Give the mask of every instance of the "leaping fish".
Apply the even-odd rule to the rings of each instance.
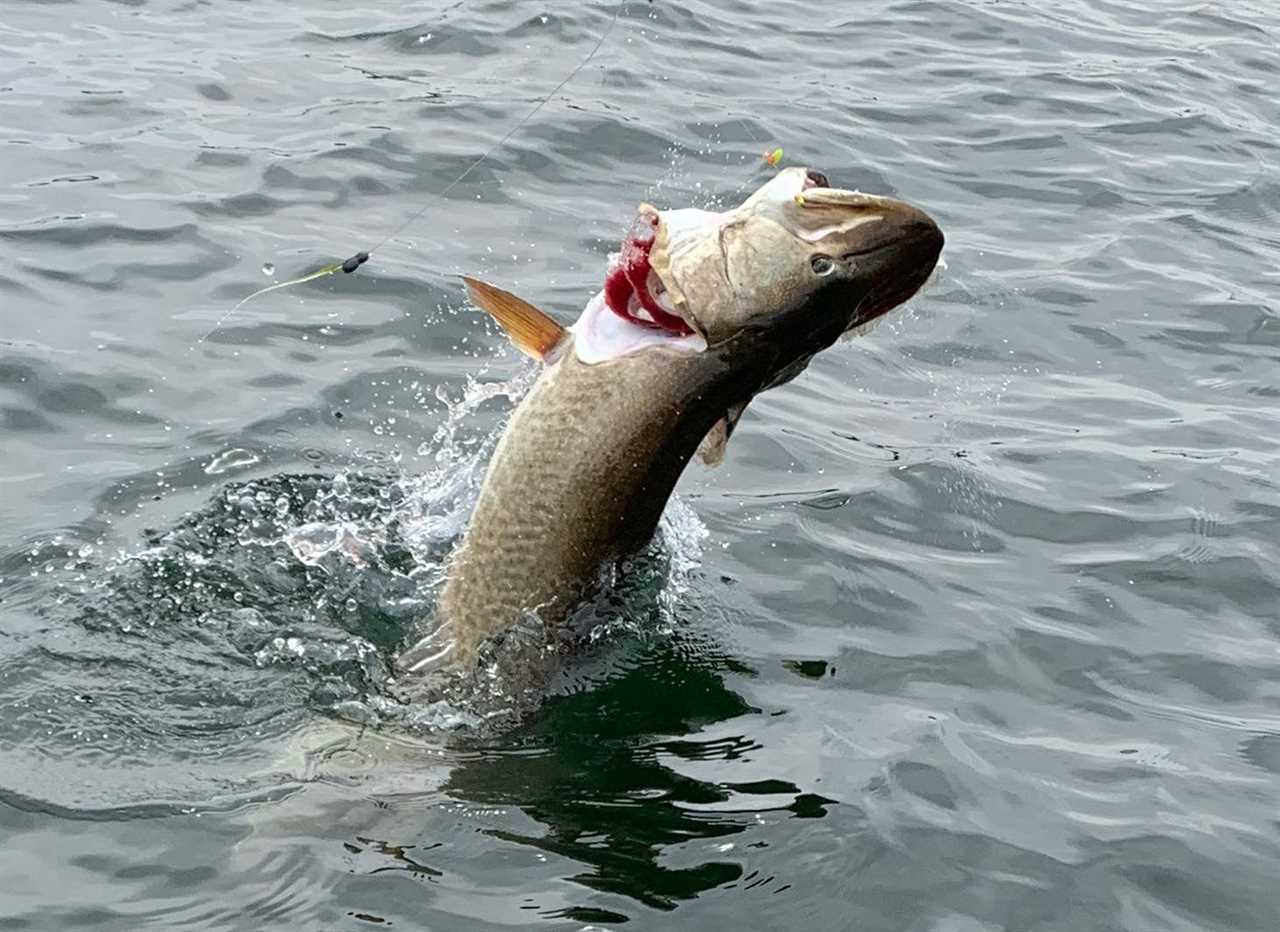
[[[787,167],[736,208],[724,212],[640,206],[636,228],[609,269],[603,287],[568,329],[522,298],[476,279],[466,279],[473,302],[493,315],[519,348],[546,366],[513,414],[493,454],[469,527],[449,560],[437,614],[451,637],[428,636],[401,653],[396,664],[403,673],[446,662],[473,665],[479,645],[532,611],[546,623],[556,623],[587,591],[602,565],[635,552],[649,542],[678,478],[699,447],[707,461],[719,460],[745,408],[758,393],[796,378],[813,356],[849,331],[863,327],[910,298],[932,274],[945,240],[938,226],[925,212],[902,201],[833,187],[822,172]]]

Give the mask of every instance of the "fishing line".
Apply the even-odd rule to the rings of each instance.
[[[549,92],[541,97],[529,112],[442,189],[430,195],[422,207],[381,238],[369,249],[357,252],[342,262],[335,262],[308,274],[288,281],[276,283],[251,293],[220,317],[209,331],[197,341],[197,345],[204,342],[241,308],[251,300],[274,291],[306,283],[341,272],[348,274],[353,273],[388,242],[418,220],[433,206],[499,150],[522,128],[534,118],[553,97],[557,94],[592,61],[616,26],[627,0],[619,0],[609,22],[586,57],[580,62]]]

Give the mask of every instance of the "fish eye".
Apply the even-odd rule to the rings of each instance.
[[[806,170],[806,177],[810,186],[822,188],[830,188],[830,183],[826,175],[818,171],[812,170]]]
[[[816,274],[820,276],[825,276],[830,274],[836,270],[836,263],[830,257],[823,255],[816,255],[811,258],[811,267]]]

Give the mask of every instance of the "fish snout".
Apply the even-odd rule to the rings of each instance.
[[[889,242],[905,239],[915,242],[926,249],[933,244],[940,253],[943,236],[936,222],[922,210],[898,199],[855,191],[826,188],[815,188],[802,191],[794,197],[800,236],[810,242],[834,241],[832,245],[843,245],[845,254],[870,251]]]
[[[858,208],[872,213],[877,219],[864,224],[859,230],[862,235],[849,243],[842,257],[853,275],[866,290],[861,309],[850,325],[855,326],[882,314],[911,298],[932,276],[945,242],[945,236],[934,219],[918,207],[894,199],[876,198],[876,205]]]
[[[833,293],[843,293],[855,309],[849,327],[865,323],[909,299],[931,276],[944,244],[944,236],[934,219],[917,207],[894,198],[810,184],[796,193],[787,214],[794,234],[808,245],[811,268],[821,277],[830,277]]]
[[[879,217],[878,221],[867,224],[865,242],[852,251],[853,256],[887,251],[892,262],[910,267],[922,268],[925,279],[930,274],[939,257],[945,241],[944,235],[935,220],[922,210],[908,203],[888,198],[876,198],[874,203],[861,208],[867,215]]]

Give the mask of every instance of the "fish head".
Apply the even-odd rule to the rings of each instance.
[[[780,368],[791,366],[835,342],[845,332],[860,328],[907,300],[931,277],[945,240],[936,223],[923,211],[899,200],[833,187],[824,174],[804,167],[783,169],[738,207],[722,213],[688,209],[661,211],[645,206],[641,211],[655,231],[648,259],[660,285],[659,300],[713,348],[747,332],[764,333],[777,348]]]

